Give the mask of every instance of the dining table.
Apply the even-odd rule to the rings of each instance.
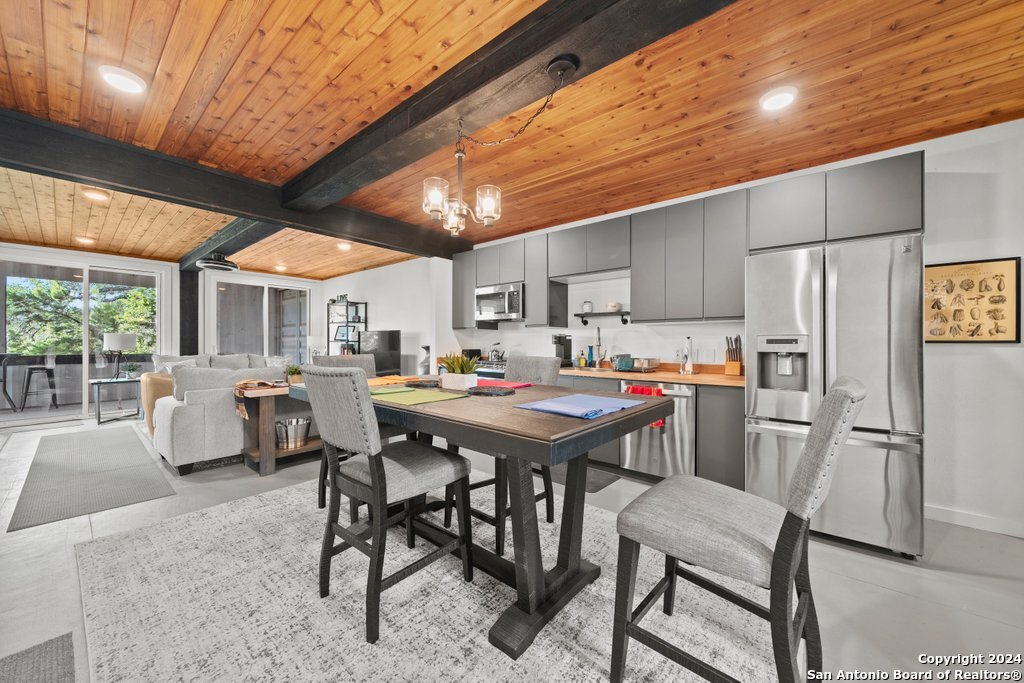
[[[589,419],[518,408],[522,404],[576,394],[626,399],[624,394],[576,391],[558,386],[529,386],[503,396],[467,395],[459,399],[405,405],[388,401],[388,394],[372,396],[378,421],[405,428],[425,439],[443,438],[452,451],[464,448],[493,457],[508,458],[513,547],[513,561],[474,543],[471,556],[475,567],[516,590],[516,598],[489,629],[489,642],[515,660],[524,653],[547,623],[585,587],[600,577],[601,567],[584,558],[582,542],[589,451],[672,414],[672,399],[658,396],[630,395],[637,405]],[[535,498],[533,466],[554,466],[568,464],[555,565],[546,570],[542,553]],[[417,517],[413,523],[415,534],[440,547],[456,537],[452,531]],[[308,401],[304,387],[293,386],[291,396]],[[425,509],[438,510],[445,504],[440,500],[431,500]]]

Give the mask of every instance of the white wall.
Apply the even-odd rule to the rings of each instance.
[[[1024,476],[1024,344],[927,344],[925,349],[926,505],[930,517],[1024,537],[1024,495],[1020,492]],[[1024,255],[1024,120],[941,139],[926,144],[926,222],[925,263],[1013,257]]]
[[[443,319],[449,331],[451,318],[450,262],[439,259],[419,258],[392,265],[356,273],[324,281],[321,288],[320,317],[324,317],[327,299],[346,293],[349,299],[368,302],[368,328],[374,330],[398,329],[402,331],[402,374],[416,374],[418,362],[422,357],[421,345],[433,344]],[[438,268],[433,261],[442,261],[448,264],[448,278],[447,291],[442,295],[443,283],[435,283],[431,273]]]

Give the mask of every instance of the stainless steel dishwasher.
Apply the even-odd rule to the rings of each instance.
[[[649,387],[662,390],[662,395],[673,398],[674,410],[661,424],[648,425],[623,437],[620,442],[621,468],[664,477],[681,474],[695,475],[695,441],[696,391],[690,385],[623,380],[620,387],[622,392],[627,392],[630,386]]]

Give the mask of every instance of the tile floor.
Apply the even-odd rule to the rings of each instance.
[[[811,544],[811,571],[822,629],[826,669],[922,670],[917,656],[999,652],[1024,654],[1024,540],[931,521],[927,527],[927,554],[917,562],[816,537]],[[77,422],[45,429],[13,432],[0,452],[0,616],[0,658],[69,631],[73,633],[78,681],[88,681],[89,673],[74,545],[100,536],[143,526],[169,517],[314,478],[319,466],[314,460],[282,468],[276,475],[262,478],[238,464],[197,472],[182,479],[164,470],[177,495],[10,533],[5,532],[40,437],[44,434],[119,426]],[[587,498],[590,503],[616,512],[646,488],[646,484],[624,479]],[[491,471],[491,459],[471,453],[475,469]]]

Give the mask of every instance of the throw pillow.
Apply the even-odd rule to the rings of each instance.
[[[286,356],[266,356],[265,361],[267,367],[286,367],[292,364],[291,359]]]
[[[173,372],[174,367],[197,367],[197,363],[195,357],[178,361],[164,361],[164,368],[163,372]]]
[[[226,355],[216,355],[210,356],[210,367],[220,369],[245,369],[250,367],[248,354],[230,354]]]

